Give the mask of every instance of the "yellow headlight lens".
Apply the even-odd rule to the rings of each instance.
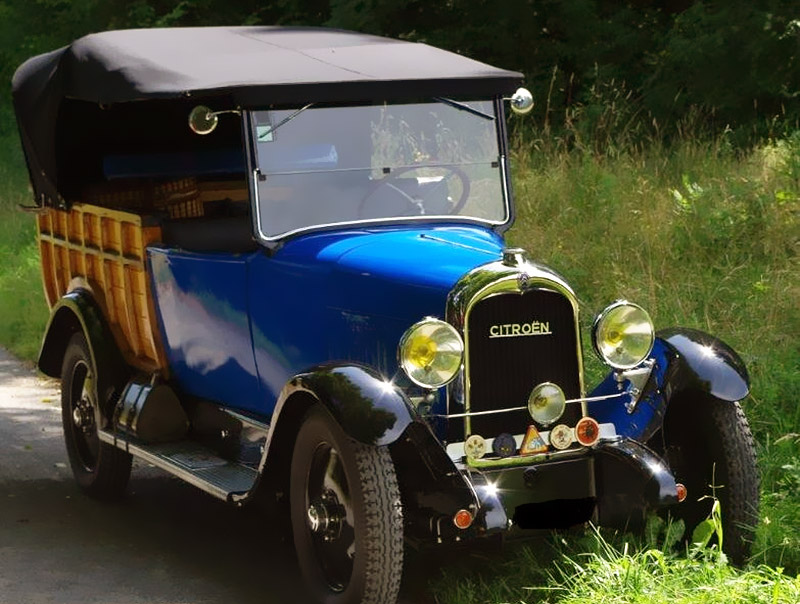
[[[437,388],[450,382],[457,374],[461,366],[463,357],[463,343],[457,331],[449,323],[433,318],[427,318],[408,329],[401,339],[398,352],[400,365],[414,383],[427,388]]]
[[[628,369],[636,366],[648,357],[654,344],[654,329],[651,319],[646,311],[637,305],[624,301],[618,301],[606,308],[595,320],[593,332],[593,341],[595,349],[602,359],[611,366],[618,369]]]

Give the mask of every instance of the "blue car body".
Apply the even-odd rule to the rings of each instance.
[[[396,347],[405,329],[424,316],[444,318],[447,295],[457,280],[472,269],[499,257],[504,246],[500,236],[487,228],[445,225],[429,227],[388,227],[306,235],[292,240],[271,255],[259,250],[250,254],[207,253],[201,254],[154,246],[148,250],[155,297],[171,371],[183,391],[270,419],[281,390],[292,377],[327,361],[356,362],[373,367],[390,380],[398,374]]]

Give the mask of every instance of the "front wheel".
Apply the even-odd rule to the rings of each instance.
[[[686,400],[672,413],[668,412],[664,427],[664,440],[665,454],[677,481],[687,487],[687,499],[676,506],[673,515],[684,520],[686,527],[686,539],[690,538],[694,527],[711,513],[712,496],[719,500],[721,505],[723,550],[734,564],[742,565],[749,556],[758,519],[759,497],[759,478],[753,437],[740,403],[709,399],[690,404]]]
[[[394,604],[399,591],[403,560],[403,522],[399,488],[393,462],[386,447],[371,447],[351,440],[330,414],[320,407],[313,407],[307,414],[297,436],[291,464],[290,501],[292,528],[299,565],[311,595],[318,601],[334,604]]]
[[[132,460],[131,455],[99,440],[98,426],[101,416],[96,389],[96,373],[85,336],[79,332],[72,336],[67,346],[62,366],[61,378],[62,422],[67,452],[73,474],[80,488],[89,495],[99,499],[115,499],[122,495],[127,485],[131,469]]]

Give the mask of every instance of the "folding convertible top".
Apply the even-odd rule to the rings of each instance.
[[[37,203],[57,205],[55,134],[58,111],[64,99],[75,99],[104,105],[158,99],[221,96],[237,107],[302,104],[310,102],[374,101],[435,96],[484,97],[512,93],[523,79],[520,73],[503,70],[428,45],[339,30],[290,27],[206,27],[121,30],[87,35],[60,49],[28,59],[15,73],[12,84],[15,109]]]

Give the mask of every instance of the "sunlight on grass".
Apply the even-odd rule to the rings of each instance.
[[[673,545],[684,528],[663,526],[657,540],[615,534],[592,528],[583,535],[572,532],[561,537],[555,536],[548,542],[508,549],[503,559],[496,558],[477,572],[456,566],[445,571],[442,578],[434,586],[434,596],[439,604],[491,603],[496,604],[741,604],[749,603],[796,604],[800,599],[800,577],[792,577],[779,568],[761,565],[742,570],[730,566],[715,548],[691,547],[688,553]]]
[[[656,549],[636,550],[625,545],[619,550],[607,542],[597,533],[597,550],[583,555],[565,556],[553,578],[552,590],[559,604],[607,603],[628,604],[730,604],[741,603],[788,604],[800,601],[800,578],[787,577],[778,569],[760,566],[744,571],[739,571],[718,558],[713,551],[678,557]]]
[[[38,249],[35,243],[35,223],[32,215],[21,212],[18,206],[33,204],[17,139],[9,138],[0,142],[2,150],[0,157],[0,318],[0,344],[27,361],[35,359],[48,315],[42,288]]]

